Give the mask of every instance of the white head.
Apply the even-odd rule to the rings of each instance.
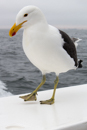
[[[26,28],[27,27],[33,26],[33,25],[41,22],[46,23],[46,20],[43,14],[38,7],[34,6],[27,6],[23,8],[22,8],[17,15],[16,20],[16,22],[12,27],[9,32],[10,37],[14,36],[18,30],[22,27]]]

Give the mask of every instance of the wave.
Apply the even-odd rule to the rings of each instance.
[[[11,96],[12,94],[6,90],[9,90],[6,88],[6,84],[1,81],[0,82],[0,97],[2,97]]]

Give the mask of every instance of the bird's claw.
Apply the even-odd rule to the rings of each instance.
[[[35,100],[36,102],[37,98],[36,95],[38,94],[36,93],[35,93],[31,92],[33,93],[23,96],[18,97],[24,99],[24,101],[34,101]]]

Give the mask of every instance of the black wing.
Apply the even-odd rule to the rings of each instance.
[[[60,30],[59,31],[64,41],[64,43],[63,47],[70,56],[70,57],[74,59],[75,63],[76,68],[78,66],[77,59],[77,54],[75,46],[73,42],[69,36],[64,32]]]

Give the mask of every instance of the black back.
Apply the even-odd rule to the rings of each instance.
[[[69,36],[64,32],[60,30],[59,31],[64,41],[64,43],[63,47],[70,56],[70,57],[74,59],[75,63],[76,68],[78,66],[77,59],[77,54],[75,46],[73,42]]]

